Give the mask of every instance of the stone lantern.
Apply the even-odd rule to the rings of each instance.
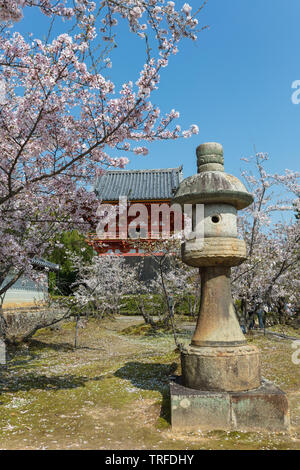
[[[245,241],[238,238],[237,225],[237,211],[243,209],[252,203],[253,199],[239,179],[224,172],[223,147],[217,143],[204,143],[196,149],[198,173],[182,181],[173,198],[173,203],[192,204],[194,215],[197,204],[204,204],[204,220],[197,225],[193,220],[196,237],[186,241],[182,247],[182,259],[188,266],[199,267],[201,278],[201,302],[199,315],[195,331],[190,345],[181,353],[182,375],[179,381],[171,382],[172,427],[184,428],[199,427],[211,429],[236,428],[243,424],[249,429],[265,426],[267,421],[254,420],[254,424],[248,417],[252,414],[257,415],[258,410],[252,405],[262,399],[261,405],[265,412],[260,414],[264,417],[266,412],[276,417],[269,429],[287,429],[289,424],[288,404],[283,392],[261,378],[259,350],[254,346],[248,344],[238,322],[232,298],[230,281],[231,267],[241,264],[247,258]],[[234,402],[239,403],[238,409],[234,411]],[[252,392],[252,398],[246,394]],[[274,397],[280,400],[274,402]],[[259,400],[255,394],[259,393]],[[271,393],[272,400],[268,399]]]

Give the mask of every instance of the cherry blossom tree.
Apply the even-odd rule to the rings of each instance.
[[[181,244],[184,239],[184,233],[181,232],[171,235],[169,239],[141,240],[134,240],[131,244],[144,252],[145,256],[151,256],[153,261],[156,273],[155,277],[148,283],[144,283],[139,290],[140,295],[136,295],[136,300],[140,311],[146,323],[151,325],[154,329],[158,326],[154,320],[153,316],[146,311],[143,293],[150,299],[158,296],[162,299],[160,303],[163,307],[159,315],[158,324],[163,324],[165,328],[172,328],[176,346],[180,348],[181,346],[177,338],[174,316],[176,312],[176,308],[184,299],[188,299],[190,309],[190,313],[194,314],[199,303],[200,289],[200,281],[199,270],[188,266],[182,262],[180,253],[181,251]]]
[[[152,103],[151,96],[158,87],[161,72],[168,64],[170,57],[177,53],[180,42],[185,38],[195,40],[198,21],[187,2],[177,11],[174,2],[159,0],[104,0],[96,3],[85,0],[67,1],[35,0],[0,0],[0,81],[5,93],[1,95],[0,112],[0,234],[0,284],[13,267],[15,274],[10,284],[1,288],[0,295],[4,295],[7,288],[24,273],[33,277],[31,261],[34,256],[42,256],[49,248],[54,233],[80,226],[81,231],[88,230],[91,220],[86,218],[86,208],[95,213],[97,201],[89,190],[96,176],[110,166],[122,168],[128,163],[128,154],[147,155],[147,144],[155,141],[189,137],[199,131],[195,124],[182,132],[180,126],[172,124],[179,116],[179,111],[172,110],[164,116],[160,116],[160,108]],[[138,76],[118,87],[108,78],[114,47],[123,39],[118,36],[118,21],[126,21],[131,32],[145,43],[146,60]],[[30,14],[30,8],[40,8],[41,13],[49,17],[49,31],[45,39],[32,37],[28,39],[17,32],[15,22]],[[53,32],[53,21],[59,22],[60,34],[56,37]]]
[[[20,21],[23,17],[23,9],[26,7],[38,7],[41,11],[43,13],[48,16],[57,15],[66,18],[71,18],[77,15],[84,10],[85,6],[86,7],[93,2],[85,1],[73,2],[73,7],[66,7],[67,2],[64,0],[60,1],[46,0],[0,0],[0,19],[3,21]]]
[[[154,258],[157,266],[157,277],[152,281],[151,286],[152,292],[159,293],[164,300],[166,307],[166,311],[164,317],[165,324],[168,326],[171,316],[176,312],[176,308],[185,298],[189,296],[193,298],[193,302],[190,307],[193,313],[199,299],[200,283],[199,271],[195,268],[191,268],[182,262],[178,253],[169,253],[167,252],[162,255]]]
[[[73,286],[73,295],[71,300],[79,311],[94,315],[98,318],[102,318],[107,314],[120,314],[121,300],[125,295],[136,294],[138,290],[138,276],[137,269],[127,264],[125,258],[121,256],[111,255],[99,256],[96,253],[90,262],[84,263],[82,257],[73,254],[71,260],[77,275],[77,280]]]
[[[239,215],[239,228],[241,236],[246,240],[248,251],[248,260],[233,270],[232,280],[233,292],[236,299],[240,299],[245,319],[250,310],[254,312],[266,305],[270,310],[277,310],[282,301],[290,304],[295,308],[299,307],[300,275],[300,222],[295,216],[295,210],[299,210],[300,194],[299,173],[288,170],[282,175],[268,173],[266,167],[269,158],[267,154],[260,153],[246,161],[250,168],[242,172],[249,191],[254,195],[254,203]]]
[[[14,344],[27,341],[41,328],[52,327],[60,322],[72,319],[76,320],[74,347],[78,346],[78,334],[79,328],[84,327],[90,316],[99,319],[120,313],[122,301],[126,295],[138,296],[145,292],[139,281],[138,274],[138,267],[129,266],[124,257],[113,255],[107,255],[100,257],[96,254],[90,259],[86,257],[87,248],[82,248],[80,254],[66,250],[65,256],[73,267],[77,279],[72,286],[72,296],[50,296],[45,306],[45,312],[28,317],[22,316],[22,322],[15,321],[11,322],[5,321],[2,325],[2,334],[8,344]]]
[[[82,258],[76,255],[72,255],[73,264],[77,274],[77,280],[74,284],[74,293],[71,299],[66,299],[62,301],[73,305],[73,312],[77,312],[77,320],[83,313],[92,314],[101,319],[108,314],[120,314],[120,308],[123,300],[128,296],[135,301],[137,307],[144,319],[154,330],[163,323],[164,327],[172,329],[176,346],[181,347],[177,337],[174,316],[176,305],[188,293],[194,295],[197,300],[199,296],[199,274],[197,269],[190,268],[181,262],[178,251],[181,243],[177,240],[157,240],[153,243],[140,241],[139,247],[144,249],[146,256],[151,254],[157,268],[157,275],[153,280],[146,282],[140,280],[139,264],[132,266],[126,262],[125,257],[114,255],[95,256],[91,262],[83,263]],[[158,322],[153,318],[153,314],[149,312],[149,301],[161,296],[161,305],[164,305],[164,310],[160,313]]]

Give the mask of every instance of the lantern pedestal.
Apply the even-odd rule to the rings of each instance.
[[[248,345],[242,332],[236,316],[231,294],[230,281],[230,268],[225,266],[216,266],[201,268],[201,305],[196,328],[190,345],[181,355],[183,385],[193,389],[219,391],[241,391],[253,389],[260,386],[260,365],[259,350],[254,346]]]
[[[228,347],[203,347],[197,348],[193,347],[189,347],[181,353],[182,375],[182,382],[186,387],[204,391],[242,391],[254,389],[259,387],[261,383],[260,370],[260,361],[259,352],[256,347],[246,345],[232,348]]]

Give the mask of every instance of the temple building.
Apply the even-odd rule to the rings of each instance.
[[[126,256],[143,256],[143,250],[130,239],[128,228],[137,215],[130,215],[130,209],[135,204],[143,204],[147,209],[147,221],[135,230],[140,231],[140,240],[146,240],[150,243],[153,230],[150,220],[153,209],[157,209],[158,214],[161,207],[166,203],[170,208],[171,200],[175,192],[183,178],[182,166],[176,168],[141,170],[108,170],[98,177],[94,187],[95,193],[101,203],[118,207],[120,198],[126,198],[127,206],[124,225],[124,215],[121,219],[117,211],[116,220],[116,228],[115,232],[104,239],[102,239],[94,233],[89,236],[89,244],[101,255],[110,254],[114,254]],[[163,238],[164,223],[161,216],[157,225],[157,233],[158,237]],[[174,225],[174,214],[170,213],[170,231],[172,232]]]
[[[49,272],[59,272],[59,265],[53,263],[43,259],[36,257],[32,259],[32,264],[34,269],[41,272],[43,281],[39,283],[23,275],[6,291],[2,305],[4,309],[34,306],[46,300],[49,289]],[[7,284],[11,279],[11,275],[8,275],[4,281],[3,285]]]

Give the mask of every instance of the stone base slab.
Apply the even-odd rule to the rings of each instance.
[[[218,392],[194,390],[181,385],[181,377],[171,377],[170,382],[171,408],[171,421],[173,430],[199,430],[203,431],[220,430],[261,431],[289,431],[290,427],[290,421],[289,406],[286,394],[272,383],[264,379],[262,381],[261,386],[253,390],[240,392]]]

